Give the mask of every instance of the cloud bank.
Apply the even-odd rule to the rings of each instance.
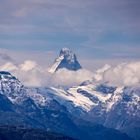
[[[68,86],[66,85],[71,86],[73,86],[78,85],[87,80],[92,80],[93,74],[93,73],[85,69],[83,69],[76,71],[70,71],[66,69],[62,69],[58,71],[52,76],[52,84],[61,85]]]
[[[109,84],[117,86],[139,86],[140,84],[140,61],[136,61],[138,62],[124,63],[120,64],[114,67],[112,67],[108,65],[106,65],[102,68],[97,71],[94,77],[96,78],[96,80],[100,81],[109,82]]]
[[[123,63],[113,67],[107,64],[100,69],[99,69],[94,73],[91,72],[85,69],[83,69],[76,71],[71,71],[64,69],[62,69],[53,74],[49,73],[47,68],[43,68],[34,61],[28,60],[18,65],[12,63],[12,62],[5,63],[4,65],[0,66],[0,71],[8,71],[10,72],[18,78],[25,86],[36,87],[58,86],[68,86],[66,87],[74,86],[78,85],[87,80],[92,80],[95,82],[107,82],[111,85],[116,86],[139,86],[140,84],[140,61],[128,63]]]
[[[45,69],[38,65],[35,61],[28,60],[22,63],[23,64],[16,65],[11,62],[5,63],[4,65],[0,66],[0,70],[3,71],[8,71],[12,73],[14,75],[26,86],[36,87],[57,86],[71,86],[78,85],[84,81],[87,80],[91,80],[93,76],[93,74],[89,71],[84,69],[74,72],[76,71],[71,71],[64,69],[62,69],[53,74],[49,73],[46,67],[46,69]]]

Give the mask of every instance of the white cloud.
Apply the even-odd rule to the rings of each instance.
[[[116,66],[105,65],[105,66],[98,70],[97,70],[95,74],[85,69],[83,69],[76,71],[70,71],[66,69],[62,69],[53,74],[49,73],[46,68],[42,67],[35,62],[35,61],[28,60],[22,63],[23,64],[16,65],[11,62],[5,63],[4,65],[0,66],[0,70],[3,71],[8,71],[12,73],[14,75],[26,86],[40,87],[49,86],[56,86],[60,85],[65,86],[75,86],[81,84],[83,81],[95,79],[95,83],[97,81],[103,82],[107,82],[111,85],[120,86],[135,86],[140,85],[140,61],[136,62],[127,63],[123,63]]]
[[[47,67],[46,69],[43,68],[34,61],[28,60],[27,60],[22,63],[23,64],[15,65],[10,62],[7,63],[1,66],[0,65],[0,70],[3,71],[8,71],[12,73],[14,75],[26,86],[38,87],[47,86],[57,86],[61,85],[66,86],[71,86],[78,85],[84,81],[86,80],[90,80],[91,79],[93,74],[89,71],[84,69],[77,71],[71,71],[64,69],[62,69],[53,74],[52,74],[47,71]]]
[[[33,69],[37,67],[37,63],[34,61],[26,60],[28,61],[26,61],[22,64],[20,65],[20,69],[23,71],[28,71]]]
[[[103,79],[103,75],[107,70],[111,68],[111,66],[107,64],[104,65],[104,66],[96,71],[96,74],[94,74],[94,78],[98,81]]]
[[[0,70],[3,71],[13,71],[18,70],[18,67],[12,63],[10,62],[5,63],[4,65],[0,66]]]
[[[95,78],[98,80],[102,81],[106,81],[110,83],[109,84],[117,86],[135,86],[140,85],[140,61],[137,62],[125,63],[123,63],[118,65],[114,67],[111,67],[104,71],[100,73],[98,72],[101,70],[98,70],[95,76]],[[100,79],[97,79],[96,77],[99,77],[100,75]]]
[[[46,79],[44,72],[45,72],[41,67],[37,65],[37,63],[33,61],[28,60],[22,63],[23,64],[16,65],[10,62],[5,63],[4,65],[0,66],[0,70],[3,71],[7,71],[12,72],[10,73],[14,75],[26,86],[42,86],[43,83],[45,83],[45,77]]]
[[[72,86],[78,85],[87,80],[92,80],[93,74],[93,73],[85,69],[83,69],[76,71],[70,71],[66,69],[62,69],[58,71],[51,77],[52,86],[53,84],[57,85]]]

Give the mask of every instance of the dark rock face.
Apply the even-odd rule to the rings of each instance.
[[[58,58],[56,58],[54,63],[50,70],[51,72],[55,72],[59,70],[60,69],[64,68],[72,71],[76,71],[82,68],[80,64],[77,59],[76,55],[70,50],[68,48],[65,48],[61,49],[61,50]]]
[[[57,72],[58,69],[65,68],[69,70],[77,71],[78,70],[82,68],[79,62],[78,61],[76,56],[73,52],[66,48],[62,49],[60,52],[60,56],[63,56],[64,58],[59,65],[56,70]]]
[[[4,71],[0,71],[0,74],[11,75],[9,72]]]

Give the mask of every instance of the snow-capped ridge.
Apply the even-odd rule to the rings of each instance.
[[[0,94],[2,94],[6,96],[7,96],[8,99],[13,103],[19,103],[24,100],[26,95],[25,94],[25,89],[21,82],[14,76],[10,73],[5,71],[0,71]]]

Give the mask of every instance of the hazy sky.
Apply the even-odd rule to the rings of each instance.
[[[113,60],[127,60],[140,59],[140,0],[0,0],[0,48],[1,53],[0,54],[1,58],[6,57],[4,56],[8,51],[14,58],[11,59],[24,59],[33,56],[32,59],[34,58],[47,63],[49,57],[50,59],[57,55],[59,51],[62,47],[67,47],[71,49],[76,52],[83,63],[90,65],[90,61],[91,62],[96,60],[96,63],[106,60],[110,61]],[[3,55],[3,49],[7,51]],[[30,50],[30,53],[25,53]]]

